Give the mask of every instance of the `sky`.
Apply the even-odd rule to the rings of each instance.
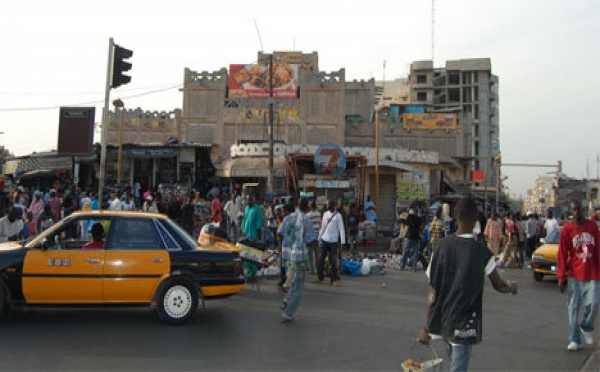
[[[110,101],[121,97],[127,108],[170,111],[182,107],[183,96],[180,91],[186,66],[195,71],[215,71],[233,64],[255,62],[258,51],[297,50],[305,53],[318,52],[320,70],[330,72],[345,68],[347,80],[406,78],[412,61],[433,59],[435,67],[443,67],[446,60],[469,58],[491,58],[493,74],[499,77],[500,140],[503,163],[516,165],[502,167],[510,195],[519,198],[535,185],[535,178],[557,170],[553,166],[562,161],[564,174],[577,178],[597,178],[599,174],[600,128],[600,0],[434,0],[404,0],[348,2],[309,0],[299,2],[256,0],[201,1],[29,0],[3,0],[0,5],[0,99],[0,144],[17,156],[57,149],[59,106],[96,106],[96,121],[100,123],[104,97],[109,39],[133,52],[132,83],[111,91]]]

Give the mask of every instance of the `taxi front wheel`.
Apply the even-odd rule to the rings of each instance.
[[[167,281],[160,289],[157,300],[157,313],[160,320],[166,323],[173,324],[180,324],[186,322],[194,315],[198,305],[198,292],[194,285],[188,280],[181,278],[174,278]]]

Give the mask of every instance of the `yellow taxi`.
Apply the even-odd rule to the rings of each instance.
[[[531,266],[534,278],[537,281],[542,281],[545,275],[556,275],[557,268],[558,246],[560,233],[560,229],[558,229],[553,231],[550,235],[541,240],[543,244],[533,252],[531,260]]]
[[[115,211],[89,211],[74,213],[54,225],[33,239],[24,243],[10,242],[0,244],[0,313],[14,306],[61,305],[154,305],[160,321],[173,324],[186,322],[195,314],[199,301],[235,295],[244,289],[245,280],[239,253],[231,250],[203,248],[179,226],[164,215],[152,213]],[[90,231],[103,232],[99,238],[92,239]]]

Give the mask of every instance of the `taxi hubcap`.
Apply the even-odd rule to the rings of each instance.
[[[164,300],[164,307],[168,315],[174,318],[179,318],[183,317],[188,314],[191,308],[192,302],[191,294],[189,290],[184,286],[180,285],[176,285],[169,288],[165,295]]]

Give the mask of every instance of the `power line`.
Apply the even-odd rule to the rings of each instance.
[[[29,96],[60,96],[85,95],[104,94],[104,92],[99,91],[77,92],[45,92],[35,91],[31,92],[7,91],[0,91],[0,95],[6,95]],[[125,92],[145,90],[149,90],[159,89],[165,87],[170,87],[174,85],[174,83],[167,84],[157,85],[134,87],[129,87],[121,90],[121,92]]]
[[[0,108],[0,112],[8,112],[31,111],[40,111],[58,109],[61,107],[70,106],[82,106],[87,105],[102,104],[103,102],[101,99],[96,101],[92,101],[53,106],[30,107],[16,108]],[[169,90],[182,88],[182,85],[180,84],[175,85],[160,89],[145,92],[137,94],[128,95],[120,97],[123,99],[134,98],[153,94],[158,93]]]

